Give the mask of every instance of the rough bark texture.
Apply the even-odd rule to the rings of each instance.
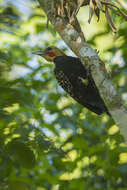
[[[97,54],[97,52],[92,49],[85,41],[83,37],[76,29],[76,28],[69,23],[68,19],[57,16],[56,13],[57,11],[55,10],[54,1],[56,0],[38,0],[40,4],[40,5],[46,14],[48,18],[54,26],[56,30],[60,35],[65,42],[76,55],[80,58],[82,62],[88,69],[91,73],[94,80],[99,90],[100,94],[104,101],[111,115],[115,122],[119,127],[121,132],[126,140],[127,140],[127,112],[123,105],[122,104],[121,100],[114,87],[106,71],[104,63],[100,60]]]

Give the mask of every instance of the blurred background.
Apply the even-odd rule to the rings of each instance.
[[[123,138],[113,120],[105,114],[98,116],[84,108],[67,95],[58,84],[53,73],[54,65],[37,56],[32,54],[32,51],[40,50],[50,45],[54,45],[60,48],[69,55],[75,56],[55,31],[52,25],[46,26],[46,17],[44,13],[40,8],[38,2],[34,0],[14,0],[0,0],[0,190],[96,190],[127,190],[127,148]],[[96,16],[93,18],[91,24],[88,24],[88,7],[82,7],[78,15],[78,18],[81,24],[82,29],[86,37],[87,41],[93,48],[98,50],[100,58],[104,61],[115,85],[123,100],[125,107],[127,103],[127,23],[121,18],[115,15],[113,17],[118,30],[116,34],[112,33],[103,14],[101,14],[101,19],[98,24]]]

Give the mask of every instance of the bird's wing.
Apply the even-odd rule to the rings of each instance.
[[[61,56],[63,57],[58,57],[56,60],[56,65],[55,72],[56,78],[63,89],[73,97],[76,101],[89,109],[94,112],[98,114],[100,114],[106,111],[107,111],[106,107],[104,103],[94,82],[91,75],[88,76],[85,68],[81,62],[80,59],[68,56]]]

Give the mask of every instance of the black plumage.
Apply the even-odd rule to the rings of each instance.
[[[61,87],[72,97],[79,103],[87,108],[93,112],[100,115],[101,114],[105,112],[109,115],[110,115],[103,101],[93,80],[91,75],[90,74],[88,75],[86,70],[79,58],[77,58],[69,56],[56,56],[53,61],[55,63],[55,67],[54,71],[56,78],[58,81]]]

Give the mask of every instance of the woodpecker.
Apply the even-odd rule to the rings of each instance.
[[[35,54],[41,56],[45,59],[50,62],[53,62],[55,66],[54,71],[55,76],[60,86],[74,99],[80,104],[88,109],[93,112],[99,115],[105,112],[110,116],[110,114],[107,109],[103,100],[100,95],[98,90],[92,77],[90,73],[89,75],[85,67],[82,63],[79,58],[70,56],[68,56],[62,51],[56,47],[52,46],[51,46],[42,51],[33,52],[33,54]]]

